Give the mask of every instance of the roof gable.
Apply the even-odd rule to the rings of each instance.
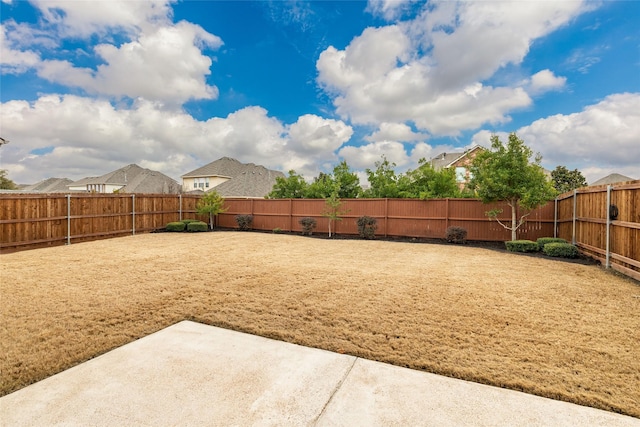
[[[629,181],[633,181],[634,179],[617,173],[613,173],[606,176],[590,184],[590,186],[601,185],[613,184],[623,182]]]

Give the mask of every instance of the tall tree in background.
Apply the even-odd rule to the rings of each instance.
[[[401,197],[410,198],[418,198],[423,199],[436,198],[459,197],[460,193],[457,183],[454,169],[443,169],[437,172],[425,158],[419,159],[419,168],[407,171],[406,175],[406,179],[399,180],[400,192]]]
[[[0,189],[13,190],[17,189],[17,185],[10,179],[7,176],[7,171],[5,170],[0,170]]]
[[[287,177],[277,177],[273,188],[267,197],[272,199],[295,198],[305,198],[308,190],[308,184],[301,175],[297,174],[294,170],[290,170]]]
[[[511,225],[504,224],[496,217],[502,211],[494,210],[487,212],[490,217],[495,219],[505,228],[511,231],[511,240],[517,240],[517,230],[524,222],[533,209],[554,198],[557,193],[550,181],[548,181],[540,164],[541,157],[538,153],[531,163],[533,153],[515,133],[511,133],[505,146],[496,134],[491,137],[491,150],[487,150],[478,154],[472,163],[470,169],[472,176],[470,186],[477,191],[478,196],[485,203],[504,201],[511,207]],[[519,207],[525,212],[517,218],[517,211]]]
[[[398,182],[399,176],[397,176],[394,169],[397,165],[394,163],[390,163],[383,155],[380,161],[375,162],[376,170],[366,169],[369,184],[370,184],[369,188],[363,191],[363,196],[367,198],[400,198],[399,193]]]
[[[560,193],[568,192],[581,187],[587,186],[587,182],[584,176],[577,168],[572,171],[568,170],[565,166],[557,166],[551,173],[551,177],[554,188]]]

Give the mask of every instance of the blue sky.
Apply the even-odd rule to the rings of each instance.
[[[223,155],[285,171],[292,169],[310,178],[344,160],[361,175],[384,155],[402,172],[442,152],[461,151],[475,144],[488,146],[490,134],[515,132],[543,158],[543,167],[579,168],[590,182],[614,172],[640,179],[640,1],[534,1],[422,2],[399,0],[342,1],[138,1],[2,0],[0,134],[11,142],[0,149],[1,168],[17,183],[33,183],[49,177],[79,178],[100,175],[134,162],[176,178]]]

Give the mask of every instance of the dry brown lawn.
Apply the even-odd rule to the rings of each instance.
[[[545,396],[640,417],[640,285],[592,266],[462,246],[351,240],[323,240],[290,235],[260,233],[216,232],[195,234],[149,234],[0,255],[1,272],[0,299],[0,394],[8,393],[184,319],[188,319],[305,345]]]

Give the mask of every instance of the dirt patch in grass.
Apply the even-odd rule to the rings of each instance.
[[[600,267],[459,245],[441,245],[380,241],[314,239],[290,235],[238,232],[149,234],[0,255],[0,394],[6,394],[179,321],[187,319],[305,345],[540,395],[640,417],[640,286],[635,282],[603,271]]]

